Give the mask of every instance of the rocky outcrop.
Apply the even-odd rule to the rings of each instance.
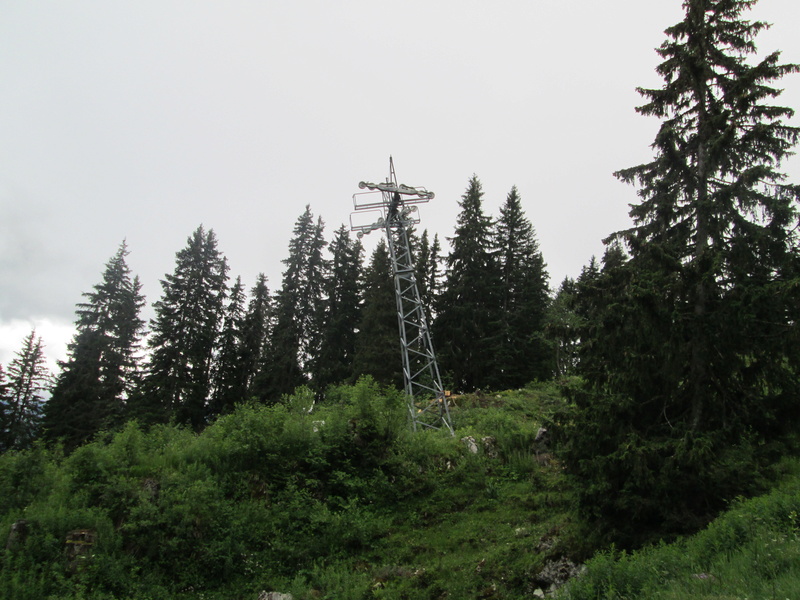
[[[23,519],[12,523],[5,548],[10,551],[17,550],[26,540],[28,532],[28,521]]]
[[[460,440],[466,447],[469,452],[473,454],[478,454],[478,446],[476,441],[473,436],[465,436]]]
[[[257,600],[293,600],[293,596],[291,594],[287,594],[273,591],[269,592],[263,590],[259,595]]]
[[[538,588],[533,592],[534,597],[543,598],[554,595],[555,591],[562,586],[569,580],[580,575],[585,568],[583,565],[577,565],[566,557],[562,557],[556,560],[552,560],[547,562],[535,578]]]
[[[92,548],[96,541],[96,531],[88,529],[77,529],[68,532],[66,540],[66,553],[68,561],[67,566],[68,573],[73,574],[78,572],[85,567],[91,559],[92,555]]]
[[[460,439],[462,444],[464,444],[468,451],[473,454],[478,454],[480,448],[482,447],[485,455],[490,458],[498,458],[499,456],[496,439],[492,436],[487,436],[480,438],[480,445],[474,436],[466,436]]]

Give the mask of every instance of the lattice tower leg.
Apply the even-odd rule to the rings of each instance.
[[[405,390],[407,397],[409,415],[414,432],[420,428],[446,429],[453,434],[447,399],[444,392],[434,350],[427,316],[417,284],[408,236],[408,229],[400,210],[386,219],[386,231],[393,271]]]

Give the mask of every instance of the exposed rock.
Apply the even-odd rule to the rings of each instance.
[[[410,568],[394,565],[387,565],[380,568],[375,575],[374,582],[385,583],[394,579],[408,579],[419,576],[422,573],[424,573],[424,569],[419,569],[413,572]]]
[[[88,529],[78,529],[68,532],[66,539],[66,551],[68,562],[68,572],[72,574],[76,573],[84,567],[92,557],[92,548],[96,541],[96,531]]]
[[[290,594],[286,594],[274,591],[270,592],[262,591],[259,595],[257,600],[293,600],[293,596]]]
[[[550,440],[550,436],[548,430],[541,426],[538,430],[536,435],[534,439],[534,443],[538,444],[545,447],[547,446]]]
[[[142,489],[145,493],[148,499],[155,502],[158,498],[160,491],[160,485],[159,481],[153,478],[145,478],[142,482]]]
[[[557,544],[558,538],[556,537],[544,536],[536,546],[536,552],[542,554],[543,554],[549,551]]]
[[[480,448],[482,447],[485,454],[490,458],[498,458],[499,454],[496,443],[496,439],[492,436],[487,436],[480,438],[480,447],[477,440],[472,436],[465,436],[460,440],[466,447],[469,452],[473,454],[478,454]]]
[[[545,535],[541,537],[536,547],[536,552],[540,554],[548,554],[556,547],[559,541],[560,531],[560,527],[556,526],[551,528]],[[551,553],[550,556],[554,556]]]
[[[28,521],[23,519],[12,523],[5,548],[8,550],[15,550],[25,542],[28,532]]]
[[[531,533],[529,529],[525,527],[519,527],[515,528],[514,533],[516,537],[527,537],[531,535]]]
[[[478,446],[476,441],[473,436],[465,436],[460,440],[467,448],[470,453],[474,454],[478,454]]]
[[[493,459],[498,458],[499,454],[497,448],[496,442],[496,438],[492,436],[487,436],[480,439],[485,453],[488,457]]]
[[[548,586],[551,588],[556,587],[560,587],[570,579],[578,575],[582,570],[581,566],[577,565],[564,556],[557,560],[548,561],[536,577],[536,581],[543,587]]]

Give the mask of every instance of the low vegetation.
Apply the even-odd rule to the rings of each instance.
[[[257,598],[261,590],[291,593],[294,598],[526,598],[542,584],[536,577],[547,562],[564,554],[563,528],[568,504],[557,464],[535,438],[547,412],[559,402],[555,387],[540,386],[489,396],[473,395],[456,398],[452,416],[459,431],[455,438],[442,431],[409,432],[403,396],[365,379],[356,385],[337,388],[324,403],[313,405],[313,395],[303,387],[276,406],[244,405],[198,434],[179,426],[155,426],[147,432],[135,423],[65,455],[42,446],[0,455],[0,525],[8,538],[0,569],[0,598]]]
[[[672,544],[653,546],[634,553],[618,552],[613,549],[600,553],[588,562],[584,575],[572,581],[560,597],[572,600],[622,600],[627,599],[682,600],[687,598],[712,600],[757,599],[782,600],[800,598],[800,465],[794,459],[781,465],[786,469],[785,481],[768,494],[749,500],[736,500],[728,511],[698,534]]]
[[[731,509],[697,535],[632,551],[592,548],[572,483],[540,428],[565,406],[556,384],[539,384],[495,394],[473,394],[454,398],[452,415],[458,433],[408,430],[404,397],[365,378],[356,385],[335,388],[324,402],[315,404],[312,392],[302,387],[275,406],[242,405],[198,434],[183,426],[155,426],[147,431],[135,422],[68,453],[41,445],[0,455],[0,530],[4,547],[0,560],[0,597],[12,599],[257,599],[263,590],[291,594],[294,599],[529,599],[547,594],[570,600],[798,598],[800,589],[800,461],[786,459],[774,469],[780,483],[766,496],[732,502]]]

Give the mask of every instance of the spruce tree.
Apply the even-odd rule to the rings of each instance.
[[[637,109],[641,114],[664,119],[654,144],[655,160],[617,173],[623,181],[639,184],[642,202],[630,211],[635,227],[618,235],[632,251],[635,268],[640,261],[666,279],[677,280],[670,303],[680,305],[688,353],[681,353],[684,381],[677,392],[690,404],[689,429],[697,431],[729,410],[749,412],[734,394],[717,394],[719,381],[730,381],[759,352],[759,369],[770,369],[783,361],[783,350],[766,341],[786,330],[787,324],[776,318],[775,307],[758,288],[780,283],[792,258],[792,229],[796,223],[795,204],[800,188],[781,184],[785,178],[777,169],[797,140],[799,130],[782,122],[793,115],[792,109],[766,104],[781,93],[772,84],[786,74],[798,71],[798,65],[780,65],[777,51],[751,66],[746,57],[755,53],[754,37],[768,25],[742,20],[742,12],[754,5],[754,1],[693,0],[685,3],[686,19],[665,32],[670,39],[658,51],[665,60],[658,68],[666,83],[660,90],[639,89],[648,102]],[[753,303],[752,293],[765,297]]]
[[[390,255],[385,239],[381,239],[371,255],[370,262],[364,274],[364,300],[358,331],[353,368],[353,381],[363,375],[371,375],[379,384],[403,388],[402,364],[395,292]]]
[[[780,64],[777,51],[753,63],[754,39],[767,25],[745,20],[742,13],[756,2],[740,0],[686,0],[684,20],[665,31],[668,38],[657,51],[664,60],[657,71],[665,80],[660,89],[639,89],[647,102],[636,110],[661,119],[652,161],[618,172],[620,180],[638,185],[641,202],[631,208],[633,227],[610,238],[625,243],[630,258],[604,267],[599,289],[614,291],[599,308],[590,354],[580,362],[591,387],[578,401],[573,439],[565,463],[585,485],[581,500],[586,513],[631,539],[654,526],[679,531],[697,526],[729,498],[752,489],[762,451],[798,424],[797,347],[792,341],[797,315],[796,283],[797,205],[800,187],[786,184],[779,167],[798,139],[798,129],[785,124],[794,111],[769,103],[781,93],[774,83],[785,75],[799,71],[797,65]]]
[[[416,278],[420,296],[430,320],[432,321],[435,315],[435,300],[439,291],[441,272],[440,274],[441,247],[436,233],[431,243],[427,229],[423,231],[415,257],[416,265]]]
[[[132,277],[125,258],[130,254],[124,241],[116,253],[107,263],[101,282],[94,287],[94,291],[85,293],[86,302],[78,304],[75,336],[68,347],[68,359],[61,363],[61,372],[57,378],[50,398],[45,407],[44,426],[46,438],[63,440],[68,449],[74,448],[101,430],[118,427],[123,419],[124,405],[138,383],[138,353],[145,323],[140,314],[144,302],[138,277]]]
[[[37,337],[34,329],[24,340],[20,351],[16,353],[15,357],[8,365],[8,379],[6,401],[4,408],[4,427],[1,433],[0,450],[28,448],[39,434],[46,393],[51,385],[51,375],[46,366],[41,337]]]
[[[500,216],[496,224],[496,241],[501,279],[498,348],[493,358],[495,365],[492,381],[495,388],[502,389],[521,386],[532,381],[549,379],[553,373],[552,355],[544,334],[545,319],[550,301],[547,270],[532,224],[525,216],[518,191],[515,185],[507,196],[505,204],[500,208]]]
[[[549,305],[545,321],[545,335],[551,347],[556,378],[564,378],[575,374],[578,364],[578,350],[580,339],[580,332],[583,326],[583,322],[575,309],[577,288],[575,280],[566,276],[558,288],[553,300]]]
[[[11,399],[9,385],[7,380],[5,371],[2,364],[0,364],[0,453],[7,449],[10,437],[11,411]]]
[[[447,259],[447,269],[444,290],[441,296],[434,330],[436,346],[442,369],[452,377],[454,389],[463,393],[490,386],[498,343],[499,312],[502,295],[500,273],[495,252],[491,218],[483,214],[483,188],[477,177],[473,175],[462,198],[454,237],[450,239],[452,250]]]
[[[237,277],[228,294],[227,305],[224,312],[222,326],[216,351],[213,376],[213,389],[209,409],[209,416],[213,417],[231,412],[236,404],[244,401],[247,396],[247,366],[243,360],[243,344],[245,309],[245,294],[241,278]]]
[[[275,320],[270,342],[270,351],[258,379],[257,394],[263,401],[277,402],[283,394],[291,393],[296,387],[306,384],[309,380],[312,359],[318,355],[324,311],[324,287],[326,263],[323,253],[326,243],[324,239],[324,224],[320,218],[315,224],[309,205],[297,220],[289,246],[289,257],[282,262],[287,266],[283,276],[282,286],[275,297]]]
[[[245,386],[248,398],[256,396],[257,379],[263,361],[269,357],[269,340],[272,330],[273,308],[266,275],[260,273],[250,293],[250,300],[245,315],[242,329],[241,352],[241,360],[245,375]]]
[[[139,398],[134,416],[147,421],[162,421],[172,419],[199,429],[206,423],[208,402],[211,392],[211,379],[227,287],[227,262],[217,247],[217,240],[213,230],[205,231],[202,225],[187,239],[187,246],[176,254],[176,268],[161,281],[163,292],[161,299],[154,304],[155,316],[151,324],[152,335],[148,343],[151,353],[144,382],[143,396]]]
[[[324,255],[327,244],[324,237],[324,223],[321,218],[317,218],[309,248],[308,263],[303,283],[300,290],[300,319],[302,331],[300,342],[300,359],[306,378],[312,379],[314,374],[314,363],[319,355],[323,338],[323,330],[326,317],[326,284],[329,264]]]
[[[349,229],[343,224],[335,233],[330,249],[331,254],[330,267],[326,282],[324,312],[319,355],[314,362],[313,382],[318,392],[323,392],[328,385],[348,381],[353,371],[357,329],[361,311],[361,267],[363,250],[360,241],[351,239]]]
[[[600,381],[608,372],[609,366],[619,359],[613,356],[633,340],[650,336],[655,337],[655,320],[644,327],[644,314],[637,319],[630,318],[625,309],[628,301],[630,280],[625,266],[628,258],[620,244],[614,241],[607,248],[600,262],[593,256],[588,265],[584,266],[575,283],[572,305],[579,327],[577,334],[580,341],[578,348],[578,372],[590,381]],[[655,373],[640,373],[639,377],[645,387],[650,376],[660,376]],[[661,323],[669,327],[668,320]],[[650,316],[656,313],[651,309]]]

